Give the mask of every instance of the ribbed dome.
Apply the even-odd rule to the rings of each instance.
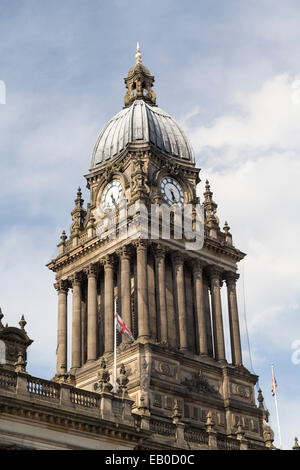
[[[126,147],[130,143],[150,143],[166,154],[172,156],[194,163],[194,158],[192,149],[183,131],[171,116],[161,109],[155,106],[148,105],[144,100],[136,99],[131,106],[124,109],[111,119],[101,132],[94,148],[91,160],[91,169],[93,169],[98,165],[109,161],[117,157]]]

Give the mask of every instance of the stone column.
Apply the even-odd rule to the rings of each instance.
[[[157,245],[154,255],[155,255],[156,269],[157,275],[159,307],[160,315],[160,324],[161,330],[160,335],[162,343],[168,343],[168,329],[167,314],[166,295],[165,272],[165,255],[166,251],[164,247]]]
[[[149,312],[148,301],[148,290],[147,267],[147,241],[139,240],[135,243],[137,255],[137,295],[138,317],[138,337],[150,338]]]
[[[81,366],[81,277],[79,273],[77,273],[71,278],[73,290],[72,303],[72,370]]]
[[[93,264],[91,264],[86,271],[88,281],[87,294],[87,321],[88,325],[87,330],[87,361],[92,361],[96,360],[97,356],[97,334],[98,330],[97,313],[97,275],[96,266]]]
[[[240,276],[232,272],[226,272],[225,276],[227,287],[228,307],[229,319],[230,331],[231,345],[232,357],[232,361],[234,365],[242,365],[242,358],[241,343],[239,321],[237,301],[236,290],[236,281]]]
[[[57,369],[56,374],[59,375],[65,374],[67,371],[67,295],[69,286],[68,281],[64,280],[56,283],[55,286],[58,292],[58,314],[57,337]]]
[[[180,350],[184,351],[188,349],[187,328],[186,308],[185,303],[185,296],[184,273],[184,267],[183,265],[184,261],[183,257],[180,252],[175,252],[173,256],[173,260],[175,273],[175,285],[177,296],[177,309],[178,313],[179,333],[179,344]]]
[[[196,311],[198,328],[199,348],[199,355],[207,355],[207,334],[206,327],[205,310],[204,303],[203,280],[202,273],[203,269],[203,265],[199,260],[195,260],[192,265],[193,269],[194,295],[195,293]]]
[[[105,314],[104,323],[104,353],[112,352],[114,347],[114,267],[113,258],[110,256],[106,256],[104,263],[104,316]]]
[[[215,358],[220,361],[226,361],[225,354],[224,332],[223,325],[222,309],[221,300],[220,290],[221,286],[221,272],[216,268],[211,268],[209,272],[210,276],[212,307],[213,326],[214,332]]]
[[[82,284],[81,297],[81,363],[82,365],[86,362],[87,358],[87,287],[85,283],[83,286]]]
[[[213,335],[212,331],[211,312],[210,301],[209,286],[209,282],[206,277],[205,279],[204,277],[203,282],[204,299],[205,313],[206,324],[207,338],[207,345],[208,353],[212,358],[213,356]]]
[[[121,266],[121,313],[122,319],[130,330],[132,330],[131,313],[131,274],[130,257],[131,253],[129,247],[126,246],[121,249],[119,253]],[[125,335],[122,335],[122,342],[129,342]]]

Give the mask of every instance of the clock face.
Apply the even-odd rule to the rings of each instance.
[[[182,206],[184,202],[184,194],[183,190],[181,186],[176,180],[171,177],[164,177],[161,181],[160,186],[161,192],[164,199],[167,203],[169,205],[177,204],[178,206]]]
[[[101,206],[103,210],[111,210],[116,208],[120,201],[122,195],[123,189],[122,182],[121,184],[120,180],[115,179],[108,183],[104,189],[101,200]]]

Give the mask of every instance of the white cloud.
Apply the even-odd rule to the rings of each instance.
[[[286,150],[300,146],[299,122],[300,118],[300,94],[297,85],[297,77],[293,77],[288,74],[283,74],[274,77],[263,84],[259,91],[251,93],[236,93],[233,99],[234,104],[239,110],[233,114],[229,114],[216,118],[209,127],[200,126],[189,132],[192,144],[197,152],[201,152],[207,147],[217,150],[227,148],[227,158],[231,154],[240,160],[248,159],[250,150],[264,151],[271,148]],[[232,158],[227,159],[227,164],[232,163]],[[244,151],[238,155],[236,149]]]

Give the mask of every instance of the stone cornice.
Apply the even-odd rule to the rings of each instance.
[[[71,264],[80,259],[83,259],[86,255],[94,252],[101,247],[107,244],[107,248],[110,253],[113,253],[124,245],[124,240],[118,241],[112,246],[110,248],[106,240],[100,240],[96,235],[93,238],[89,239],[83,244],[74,248],[49,262],[46,266],[51,270],[55,272],[63,267]],[[242,252],[231,246],[225,246],[214,240],[207,237],[204,242],[204,248],[215,253],[224,255],[232,259],[237,262],[243,259],[246,255]]]

